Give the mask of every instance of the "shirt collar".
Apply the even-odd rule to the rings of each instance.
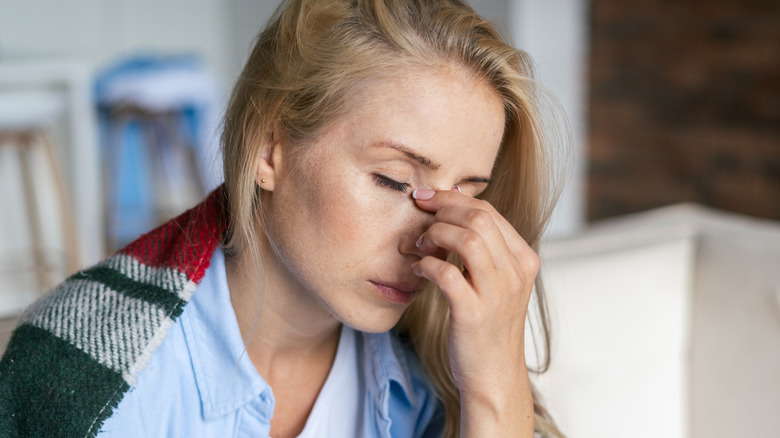
[[[269,420],[273,414],[274,400],[270,387],[257,371],[247,354],[231,302],[226,276],[224,254],[219,246],[212,255],[210,266],[182,316],[186,340],[190,352],[204,417],[209,420],[237,410],[253,400],[261,416]]]
[[[371,334],[364,334],[366,349],[365,363],[371,371],[367,373],[370,377],[369,382],[369,390],[373,389],[376,395],[387,397],[386,393],[390,391],[390,385],[394,382],[400,387],[407,402],[414,406],[417,402],[414,392],[411,367],[419,364],[413,364],[408,361],[411,352],[407,351],[398,338],[391,332]]]
[[[247,355],[230,299],[225,269],[224,253],[218,246],[212,256],[209,268],[190,302],[182,315],[186,341],[192,358],[192,363],[201,401],[204,418],[209,419],[219,417],[236,410],[253,401],[261,415],[270,421],[275,403],[271,388],[258,372]],[[363,333],[365,349],[363,363],[367,370],[367,391],[380,398],[387,399],[393,382],[398,385],[406,402],[414,406],[417,402],[414,391],[412,367],[420,368],[420,364],[414,361],[413,355],[392,332],[375,333]]]

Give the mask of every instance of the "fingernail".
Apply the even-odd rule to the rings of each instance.
[[[424,240],[424,235],[423,235],[417,240],[416,245],[416,247],[420,248],[423,244]]]
[[[431,190],[417,189],[413,191],[412,196],[414,199],[423,200],[429,200],[435,195],[435,191]]]
[[[457,190],[458,192],[462,194],[463,193],[459,186],[457,186],[457,185],[453,187],[453,190]]]
[[[418,271],[419,261],[415,262],[414,261],[411,265],[414,274],[418,276],[421,276],[420,272]]]

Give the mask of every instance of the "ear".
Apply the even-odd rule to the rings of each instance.
[[[276,180],[282,167],[283,153],[283,147],[279,141],[280,137],[275,129],[272,133],[267,136],[261,148],[260,158],[257,163],[256,169],[255,180],[256,184],[262,189],[266,191],[274,191]]]

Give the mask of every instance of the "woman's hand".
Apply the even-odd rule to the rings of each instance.
[[[461,436],[533,436],[533,404],[524,353],[524,332],[527,307],[539,266],[538,256],[507,221],[488,202],[463,195],[457,190],[436,192],[416,190],[414,196],[419,207],[435,214],[435,221],[417,242],[423,259],[413,265],[414,272],[437,285],[448,299],[451,311],[450,356],[453,375],[461,395]],[[465,267],[464,271],[433,255],[442,248],[457,254]]]

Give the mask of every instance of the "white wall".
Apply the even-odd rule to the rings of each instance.
[[[231,69],[232,54],[229,50],[229,13],[223,1],[216,0],[71,0],[66,2],[54,0],[0,0],[0,62],[21,58],[56,57],[74,58],[82,61],[92,68],[101,67],[121,56],[141,50],[168,52],[200,53],[221,78],[227,78]]]
[[[255,0],[231,0],[228,2],[229,12],[229,17],[231,24],[229,30],[229,43],[232,48],[233,56],[231,60],[231,70],[232,74],[230,78],[231,82],[236,78],[246,59],[253,42],[258,33],[264,26],[276,8],[278,1],[274,0],[259,1]]]
[[[587,0],[511,0],[508,17],[516,39],[517,46],[528,52],[536,62],[539,80],[550,89],[560,102],[568,116],[572,131],[572,145],[570,161],[566,164],[568,175],[567,187],[553,216],[548,235],[559,236],[570,234],[582,228],[585,221],[586,128],[587,54],[588,37]]]

